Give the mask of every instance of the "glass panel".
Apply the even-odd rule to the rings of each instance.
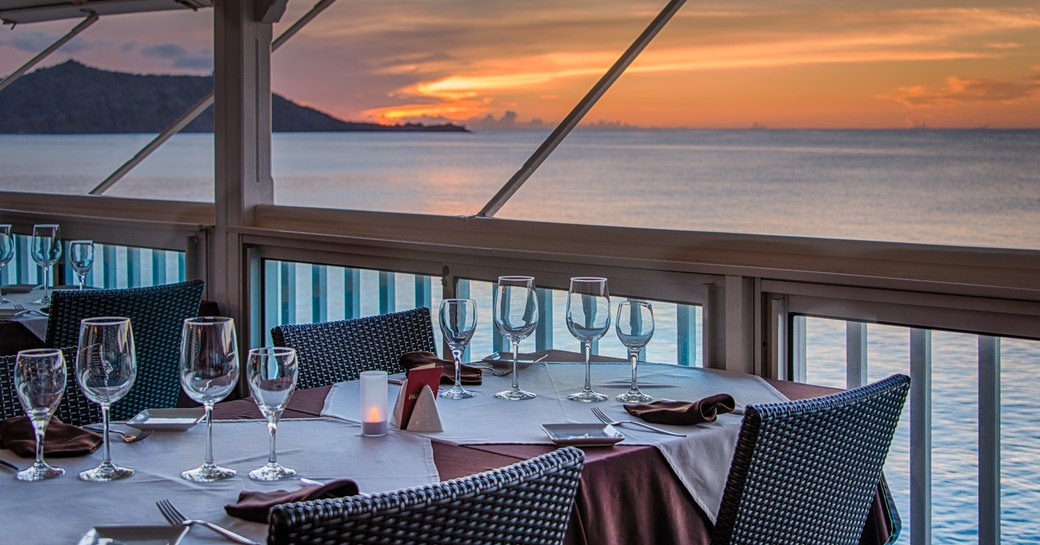
[[[1001,342],[1001,507],[1002,514],[1001,542],[1005,544],[1022,545],[1040,543],[1040,520],[1035,516],[1040,500],[1040,478],[1037,473],[1036,456],[1040,449],[1040,435],[1037,425],[1040,420],[1040,412],[1036,400],[1037,384],[1040,384],[1040,342],[1003,338]]]

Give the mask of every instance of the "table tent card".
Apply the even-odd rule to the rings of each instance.
[[[441,372],[439,367],[430,365],[409,370],[406,379],[401,386],[393,411],[393,423],[403,430],[429,432],[435,432],[444,431],[436,402],[436,389],[439,385]]]

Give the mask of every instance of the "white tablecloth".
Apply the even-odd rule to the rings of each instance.
[[[539,425],[549,423],[597,423],[590,407],[597,406],[614,420],[633,419],[614,398],[628,389],[631,367],[624,363],[594,363],[592,371],[594,389],[611,397],[607,402],[587,404],[568,401],[565,396],[580,389],[584,382],[584,365],[568,363],[538,363],[520,371],[520,386],[539,395],[535,400],[512,402],[495,399],[493,393],[509,388],[511,378],[484,374],[484,385],[466,388],[478,393],[476,398],[461,400],[437,400],[444,431],[415,434],[454,444],[551,444]],[[741,416],[722,415],[715,423],[692,426],[657,426],[688,435],[683,439],[644,430],[636,426],[624,425],[618,428],[626,437],[621,445],[652,445],[658,448],[696,501],[714,523],[738,436]],[[697,400],[716,393],[730,393],[739,405],[785,401],[785,397],[758,376],[671,365],[640,364],[640,383],[645,392],[657,399]],[[359,387],[357,382],[335,384],[326,400],[322,415],[359,423]],[[396,399],[399,387],[391,385],[390,400]]]
[[[3,289],[3,296],[12,302],[0,305],[0,319],[8,319],[19,322],[34,335],[41,340],[45,340],[48,320],[48,316],[38,310],[43,306],[33,303],[43,296],[43,290],[39,289],[14,293],[8,292],[6,285]],[[8,317],[9,313],[15,312],[16,304],[29,310],[15,317]]]
[[[145,440],[130,444],[112,441],[113,462],[135,468],[136,474],[129,479],[106,483],[85,483],[76,478],[78,472],[98,464],[101,450],[88,457],[50,459],[49,463],[67,470],[63,477],[34,483],[18,482],[5,468],[0,471],[0,543],[73,544],[94,525],[166,524],[154,502],[167,497],[187,515],[217,523],[262,543],[266,540],[267,526],[227,516],[222,507],[237,500],[239,491],[291,489],[301,486],[298,480],[262,484],[248,479],[248,471],[266,463],[268,444],[266,425],[260,421],[219,421],[214,424],[214,445],[215,463],[238,470],[237,478],[210,484],[193,483],[180,479],[180,472],[200,464],[204,456],[206,432],[204,423],[187,432],[157,432]],[[362,492],[370,493],[439,482],[429,439],[405,433],[392,433],[379,438],[360,437],[360,426],[337,419],[283,419],[278,430],[278,461],[299,471],[301,476],[317,480],[348,478],[356,480]],[[193,528],[182,543],[230,543],[205,528]],[[32,461],[15,457],[9,450],[1,450],[0,457],[25,468]]]

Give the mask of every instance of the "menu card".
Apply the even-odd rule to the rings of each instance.
[[[402,410],[401,421],[398,426],[402,429],[407,429],[413,411],[424,386],[429,386],[435,399],[436,398],[441,376],[441,367],[433,364],[412,368],[407,371]]]

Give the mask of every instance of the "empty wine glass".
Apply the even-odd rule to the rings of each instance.
[[[77,274],[79,287],[80,290],[84,289],[85,279],[93,265],[94,261],[94,243],[90,240],[72,240],[69,245],[69,261],[71,266]]]
[[[34,349],[17,352],[14,377],[14,386],[23,408],[33,427],[36,443],[34,464],[28,468],[17,473],[16,478],[23,481],[36,481],[60,476],[65,473],[64,469],[53,467],[45,463],[43,454],[46,429],[54,412],[61,401],[66,385],[66,368],[64,358],[61,351],[57,349]]]
[[[496,328],[511,341],[513,355],[512,384],[510,389],[496,393],[495,398],[509,400],[523,400],[535,398],[536,394],[519,389],[517,369],[519,344],[535,330],[538,320],[538,307],[533,277],[525,276],[503,276],[498,279],[498,289],[494,312],[494,320]]]
[[[111,461],[109,438],[109,411],[111,404],[123,398],[132,387],[136,376],[136,357],[130,319],[123,317],[96,317],[82,320],[80,327],[75,376],[78,385],[89,400],[100,404],[103,420],[103,460],[97,467],[79,473],[79,478],[86,481],[111,481],[133,476],[134,469],[114,465]]]
[[[634,403],[648,402],[654,400],[651,396],[644,394],[639,390],[637,382],[637,368],[639,353],[648,343],[651,339],[655,331],[653,310],[650,302],[639,300],[627,300],[619,303],[615,325],[616,332],[620,341],[628,350],[628,354],[632,367],[631,385],[628,391],[617,396],[617,400],[621,402]]]
[[[51,289],[53,285],[53,266],[61,259],[62,247],[60,239],[60,230],[58,224],[36,224],[33,229],[32,250],[31,254],[34,261],[44,269],[44,296],[35,303],[49,306],[51,298]]]
[[[3,278],[2,274],[5,267],[14,257],[15,247],[12,231],[12,226],[9,224],[0,224],[0,304],[4,304],[13,302],[4,297],[2,293],[2,282]]]
[[[477,320],[477,310],[475,301],[471,299],[446,299],[441,301],[440,310],[440,326],[445,340],[452,352],[455,366],[455,380],[452,389],[441,392],[440,397],[451,399],[462,399],[474,397],[475,394],[463,388],[461,384],[461,359],[463,351],[475,332]]]
[[[606,278],[588,277],[571,278],[567,302],[566,321],[569,332],[583,344],[586,366],[585,383],[582,391],[568,395],[569,400],[588,403],[605,401],[608,397],[591,389],[591,359],[592,345],[608,331],[611,322],[609,296]]]
[[[298,362],[295,349],[286,347],[267,347],[250,349],[246,369],[250,393],[267,422],[267,426],[270,438],[269,460],[265,465],[250,472],[249,478],[260,481],[273,481],[291,477],[297,474],[296,470],[282,466],[277,462],[275,442],[278,421],[286,406],[295,388],[298,374]]]
[[[211,482],[231,478],[238,474],[235,470],[216,466],[213,462],[212,437],[212,413],[213,405],[227,396],[237,384],[239,372],[239,363],[237,351],[237,338],[233,320],[225,317],[201,317],[186,319],[183,326],[180,362],[180,378],[183,389],[190,398],[204,405],[207,428],[206,456],[204,463],[197,468],[182,472],[182,478],[196,482]]]

